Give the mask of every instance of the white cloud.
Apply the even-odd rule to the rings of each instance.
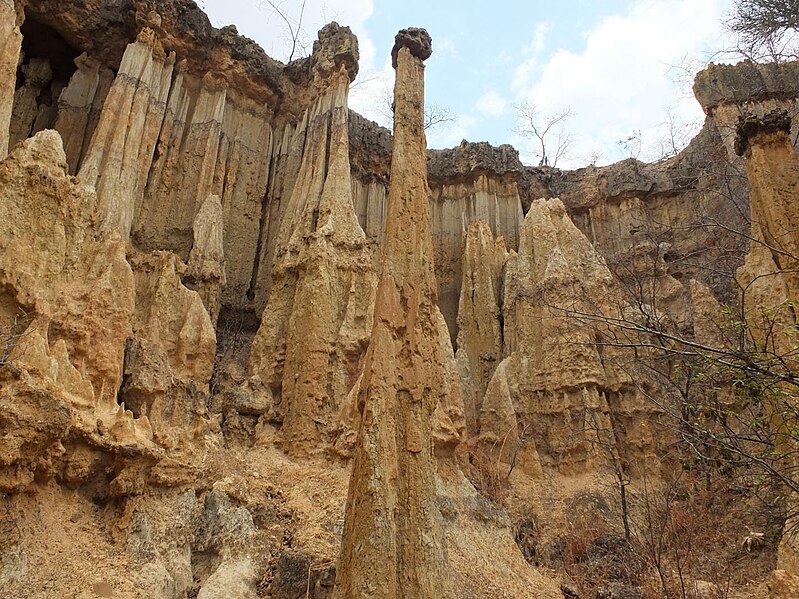
[[[598,146],[603,148],[609,160],[626,157],[616,142],[640,130],[644,148],[654,143],[659,135],[658,128],[667,119],[666,108],[671,107],[673,118],[679,122],[701,121],[702,113],[697,102],[684,94],[677,84],[667,76],[670,65],[684,57],[697,57],[719,41],[721,17],[730,0],[634,0],[627,14],[608,17],[586,35],[585,49],[579,53],[558,49],[545,60],[535,81],[530,77],[534,71],[526,61],[517,69],[514,85],[520,99],[532,102],[544,113],[551,113],[570,105],[574,113],[567,126],[575,134],[574,160],[567,166],[585,165],[584,158]],[[530,47],[540,47],[540,35],[537,31]]]
[[[531,42],[523,48],[521,54],[523,58],[521,64],[517,67],[512,84],[513,89],[517,91],[523,88],[529,84],[536,71],[541,67],[541,59],[547,44],[548,35],[551,29],[551,24],[545,21],[541,21],[535,25]]]
[[[476,102],[475,107],[478,112],[490,117],[497,117],[501,116],[506,112],[508,104],[507,100],[494,90],[490,90],[481,96]]]
[[[300,50],[300,56],[309,53],[318,31],[325,24],[333,20],[351,27],[359,39],[362,58],[367,64],[374,60],[374,46],[368,38],[364,24],[374,10],[373,0],[306,0],[300,20],[301,2],[273,2],[290,23],[291,28],[277,11],[265,0],[254,0],[246,2],[231,2],[227,0],[204,0],[201,4],[216,28],[234,23],[240,33],[258,42],[270,56],[283,61],[287,60],[291,52],[292,42],[291,29],[299,29]]]
[[[455,44],[453,40],[447,37],[443,37],[434,41],[434,49],[437,53],[454,58],[460,58]]]
[[[388,57],[378,63],[375,46],[367,33],[366,22],[374,10],[374,0],[307,0],[302,14],[300,44],[294,58],[309,54],[319,29],[330,21],[351,27],[359,41],[359,75],[354,84],[350,97],[350,106],[367,117],[386,126],[385,109],[385,91],[393,86],[394,73]],[[259,43],[270,56],[285,62],[291,53],[292,41],[291,31],[285,20],[264,0],[254,0],[246,2],[231,2],[227,0],[204,0],[203,7],[216,27],[234,23],[239,32]],[[300,20],[301,2],[283,2],[279,0],[274,3],[285,15],[295,29]]]

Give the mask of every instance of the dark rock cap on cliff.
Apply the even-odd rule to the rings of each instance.
[[[412,27],[400,30],[395,37],[395,43],[392,50],[392,64],[395,69],[397,66],[397,56],[401,47],[406,47],[410,49],[412,55],[424,61],[432,55],[432,40],[430,35],[425,29]]]
[[[792,121],[790,115],[784,110],[777,109],[770,112],[762,117],[750,114],[740,115],[736,132],[735,149],[736,153],[740,156],[744,155],[748,147],[750,139],[756,135],[772,133],[780,131],[790,135]]]

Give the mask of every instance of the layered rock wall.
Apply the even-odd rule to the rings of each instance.
[[[607,342],[608,323],[622,319],[627,301],[603,259],[571,221],[560,199],[534,201],[526,217],[518,254],[513,252],[505,265],[501,320],[494,315],[494,327],[501,326],[504,360],[498,364],[484,391],[478,424],[482,440],[494,448],[503,448],[501,460],[518,451],[523,468],[533,475],[551,467],[569,475],[600,469],[608,459],[602,447],[610,444],[632,469],[658,471],[658,434],[652,428],[657,411],[642,395],[625,353]],[[472,320],[462,314],[463,332],[491,324],[491,320]],[[485,245],[484,261],[490,264],[494,249]]]

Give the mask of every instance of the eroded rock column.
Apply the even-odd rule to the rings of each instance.
[[[117,230],[125,242],[129,239],[136,207],[140,203],[152,161],[156,142],[161,131],[175,58],[173,54],[167,56],[153,29],[143,28],[135,43],[129,45],[125,53],[117,76],[109,93],[90,146],[78,176],[81,181],[96,188],[98,203],[98,226],[100,234]],[[158,23],[161,18],[154,14],[151,18]]]
[[[35,58],[21,68],[25,78],[25,83],[15,92],[9,137],[9,146],[13,147],[18,143],[31,135],[39,111],[38,98],[46,86],[50,85],[53,75],[49,60]]]
[[[223,210],[219,197],[211,194],[202,204],[194,222],[193,233],[193,244],[189,259],[186,280],[200,295],[213,323],[217,322],[221,306],[221,294],[226,282],[224,252],[224,234]]]
[[[746,314],[746,322],[759,351],[778,356],[785,366],[795,372],[799,369],[799,364],[794,357],[796,352],[796,313],[792,304],[799,296],[799,217],[796,207],[799,196],[799,160],[790,142],[791,119],[785,111],[776,110],[761,118],[753,116],[743,117],[739,121],[735,150],[746,159],[747,175],[751,187],[750,198],[752,225],[750,247],[743,266],[735,273],[742,292],[741,300]],[[786,522],[779,548],[775,574],[790,578],[794,584],[799,584],[799,539],[795,515]],[[775,406],[765,403],[774,431],[782,431],[792,426],[783,419],[790,403],[795,403],[795,387],[787,385],[778,392]],[[795,453],[795,434],[780,434],[783,444],[777,451],[785,458]],[[799,501],[795,493],[789,493],[787,511],[794,514]],[[773,597],[789,596],[772,592]]]
[[[372,324],[376,276],[366,238],[353,209],[348,133],[348,96],[352,60],[324,60],[324,53],[317,53],[314,69],[315,83],[328,87],[307,111],[298,127],[305,130],[305,142],[292,191],[282,209],[282,221],[274,239],[275,255],[270,274],[271,282],[267,304],[250,355],[249,369],[262,400],[256,403],[268,406],[268,418],[281,424],[279,443],[287,452],[297,455],[319,452],[333,431],[339,409],[355,383],[362,366]],[[340,38],[339,51],[349,48],[348,57],[357,57],[357,42],[347,28],[327,27],[320,32],[320,40]]]
[[[502,358],[502,346],[503,338],[501,310],[502,275],[508,255],[503,237],[495,239],[487,222],[479,221],[469,226],[463,258],[463,275],[458,314],[458,350],[456,355],[464,384],[466,421],[471,433],[479,431],[478,422],[484,393],[493,374]]]
[[[0,0],[0,160],[7,155],[9,142],[9,134],[16,84],[16,75],[20,54],[22,38],[19,28],[22,20],[21,10],[18,14],[14,0]]]
[[[113,72],[107,68],[102,68],[100,61],[84,53],[75,60],[77,70],[58,99],[58,113],[54,127],[62,136],[71,174],[77,174],[82,158],[87,150],[101,113],[103,104],[110,90],[114,77]]]
[[[437,598],[447,596],[448,580],[446,550],[438,510],[431,433],[433,412],[444,393],[446,377],[437,326],[436,305],[437,297],[430,226],[426,164],[426,142],[423,129],[424,83],[424,61],[432,52],[430,36],[421,28],[400,31],[392,53],[396,70],[393,156],[386,228],[372,334],[358,400],[362,416],[349,491],[335,597],[339,599],[362,598]]]

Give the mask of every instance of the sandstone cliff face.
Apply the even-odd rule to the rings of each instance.
[[[778,108],[785,110],[792,115],[796,114],[796,86],[799,79],[799,69],[796,62],[778,62],[759,64],[748,60],[734,65],[721,65],[711,64],[696,76],[693,87],[696,98],[706,112],[714,121],[720,133],[730,158],[734,160],[738,120],[742,113],[740,109],[746,105],[746,113],[761,117]],[[792,131],[791,139],[795,139],[797,126],[794,122],[791,127]]]
[[[3,281],[2,320],[17,340],[8,360],[3,393],[8,415],[2,429],[19,431],[6,438],[2,463],[4,487],[18,491],[35,481],[55,478],[75,487],[84,484],[125,446],[130,454],[99,479],[106,479],[107,493],[121,495],[140,491],[154,476],[169,486],[177,479],[164,450],[192,454],[194,462],[188,472],[201,464],[207,391],[215,354],[215,332],[200,297],[180,284],[178,258],[168,253],[134,258],[136,276],[126,258],[126,248],[116,230],[103,235],[95,218],[98,201],[93,191],[68,175],[66,159],[58,133],[47,130],[24,142],[0,166],[3,188],[2,275]],[[134,412],[124,408],[129,399]],[[48,454],[44,461],[32,456]]]
[[[299,172],[275,244],[277,249],[268,300],[250,358],[250,373],[258,379],[271,419],[281,423],[282,445],[290,452],[301,453],[322,449],[321,441],[331,434],[341,405],[358,376],[371,329],[375,276],[365,236],[353,211],[347,136],[347,94],[349,79],[343,69],[336,77],[336,82],[307,115],[310,136],[306,143]]]
[[[469,226],[463,258],[463,277],[458,313],[457,359],[464,388],[464,403],[470,434],[479,432],[478,421],[486,388],[503,356],[503,338],[504,334],[501,317],[504,270],[509,255],[502,237],[495,239],[489,226],[484,222],[479,221]]]
[[[523,166],[511,147],[464,143],[451,150],[426,152],[420,124],[423,43],[410,38],[399,45],[396,137],[347,110],[348,87],[357,71],[357,42],[347,28],[332,24],[322,29],[311,56],[282,66],[230,27],[216,31],[192,1],[28,0],[24,15],[17,3],[0,0],[0,159],[10,136],[14,151],[0,166],[0,332],[10,331],[10,353],[0,348],[0,432],[0,541],[0,586],[15,594],[72,595],[108,583],[116,596],[176,597],[331,596],[343,520],[344,542],[338,575],[340,596],[446,596],[451,581],[453,596],[561,596],[556,584],[530,567],[515,547],[509,516],[476,492],[461,470],[476,444],[504,465],[518,465],[509,484],[557,502],[616,460],[626,473],[660,474],[663,442],[657,411],[645,401],[623,350],[604,344],[613,331],[601,318],[630,312],[628,286],[638,286],[648,300],[637,311],[661,317],[677,330],[715,344],[721,303],[736,303],[736,288],[713,272],[739,267],[745,308],[760,314],[795,297],[795,157],[783,134],[754,135],[747,154],[753,221],[750,252],[732,232],[748,224],[748,190],[729,130],[743,101],[761,116],[777,105],[791,108],[792,66],[753,70],[763,85],[737,85],[740,70],[712,69],[698,80],[697,94],[709,116],[704,132],[680,156],[649,166],[634,160],[571,172]],[[52,529],[74,542],[54,541],[67,563],[58,568],[49,557]],[[98,556],[97,580],[86,578],[85,555]],[[344,495],[351,456],[355,456],[347,516]],[[790,539],[783,545],[780,566],[791,570],[791,555]],[[772,580],[775,589],[795,583],[786,572]]]
[[[8,360],[10,369],[2,386],[7,417],[2,429],[16,432],[6,438],[2,467],[3,486],[17,491],[33,482],[34,475],[50,478],[59,474],[63,467],[66,481],[84,480],[90,473],[86,468],[68,469],[74,444],[106,448],[132,443],[145,453],[154,451],[148,420],[138,421],[116,403],[116,392],[122,380],[122,360],[134,307],[133,276],[118,235],[95,241],[92,214],[96,202],[93,193],[79,185],[66,174],[67,165],[57,132],[44,132],[20,145],[0,166],[3,187],[2,202],[4,214],[2,236],[3,320],[16,325],[19,336]],[[40,461],[35,450],[34,443],[49,456]]]
[[[21,85],[3,105],[14,113],[6,115],[13,143],[51,125],[62,134],[71,172],[96,189],[101,232],[118,230],[123,241],[142,251],[170,250],[187,263],[194,243],[193,226],[209,194],[218,196],[222,205],[223,252],[227,257],[220,300],[211,309],[215,316],[222,306],[259,317],[265,305],[283,208],[288,201],[299,169],[308,122],[302,125],[302,116],[327,89],[332,75],[343,69],[350,80],[357,72],[357,43],[349,29],[333,24],[323,29],[310,57],[285,66],[267,57],[259,47],[237,35],[233,27],[215,31],[195,4],[184,2],[152,3],[128,0],[112,5],[105,0],[88,3],[59,3],[37,0],[26,4],[27,30],[43,39],[21,65]],[[21,12],[9,22],[8,86],[15,85],[21,39],[18,24],[23,21]],[[43,95],[53,98],[48,104],[40,104]],[[73,66],[63,53],[77,57]],[[14,5],[7,2],[7,10],[17,15]]]
[[[9,146],[13,147],[19,142],[29,137],[38,113],[38,107],[37,100],[46,85],[50,83],[53,75],[49,62],[45,59],[33,59],[21,67],[24,78],[24,84],[15,92],[9,137]]]
[[[524,180],[524,170],[516,150],[506,145],[495,148],[486,143],[464,143],[450,150],[429,150],[428,157],[431,222],[439,303],[454,342],[458,331],[457,317],[462,280],[462,261],[467,231],[472,222],[486,222],[494,235],[503,237],[509,249],[517,249],[524,204],[521,196],[523,187],[529,204],[531,196],[543,189]],[[383,238],[383,223],[387,211],[386,194],[389,177],[386,166],[391,157],[390,148],[391,138],[388,131],[360,117],[351,124],[354,198],[359,221],[373,244],[379,245]]]
[[[493,448],[503,448],[502,460],[518,450],[522,467],[534,475],[549,467],[569,475],[599,469],[607,459],[601,448],[609,442],[629,464],[657,471],[658,442],[651,423],[655,420],[654,410],[637,391],[633,373],[625,370],[620,350],[602,341],[612,319],[619,319],[625,311],[625,298],[602,258],[570,220],[560,199],[533,201],[524,222],[518,256],[513,253],[506,266],[502,307],[504,331],[503,348],[505,357],[488,383],[481,409],[479,426],[482,440]]]
[[[457,320],[462,279],[462,257],[464,253],[464,241],[471,222],[486,222],[496,237],[503,237],[508,248],[518,249],[521,225],[524,217],[516,173],[522,171],[517,152],[509,146],[492,147],[485,143],[477,144],[462,143],[457,149],[447,152],[431,152],[429,163],[431,175],[431,217],[433,225],[437,277],[439,288],[439,303],[454,337],[457,333]]]
[[[93,238],[93,213],[96,202],[94,194],[74,182],[65,174],[66,162],[57,133],[45,132],[26,142],[2,164],[4,218],[2,225],[2,249],[4,296],[4,320],[13,319],[21,314],[40,315],[51,320],[51,340],[65,339],[72,357],[91,380],[97,395],[113,401],[121,379],[121,360],[133,310],[133,277],[119,238],[113,236],[97,241]],[[28,202],[32,189],[39,189],[36,202]]]
[[[226,283],[224,251],[224,218],[222,205],[218,196],[210,195],[203,203],[195,218],[193,229],[193,243],[189,257],[185,281],[199,293],[214,325],[217,321],[221,307],[221,296]]]
[[[125,52],[118,74],[104,103],[104,107],[85,158],[82,163],[78,176],[81,181],[93,186],[97,190],[99,227],[101,234],[116,230],[126,243],[130,236],[137,207],[140,203],[163,118],[175,59],[174,54],[166,55],[153,29],[145,28]],[[156,25],[161,17],[153,17]]]
[[[58,113],[53,127],[61,134],[71,174],[77,174],[78,168],[87,152],[89,144],[102,114],[102,108],[107,98],[114,79],[114,73],[108,68],[103,66],[99,60],[84,53],[74,62],[77,69],[58,99]]]
[[[425,30],[402,30],[397,36],[393,55],[396,65],[394,140],[389,208],[375,308],[375,318],[358,401],[362,415],[350,484],[335,597],[445,597],[450,581],[446,566],[446,549],[437,505],[431,419],[443,392],[446,376],[438,338],[435,309],[436,293],[427,201],[426,146],[423,130],[424,61],[431,53],[430,38]]]

